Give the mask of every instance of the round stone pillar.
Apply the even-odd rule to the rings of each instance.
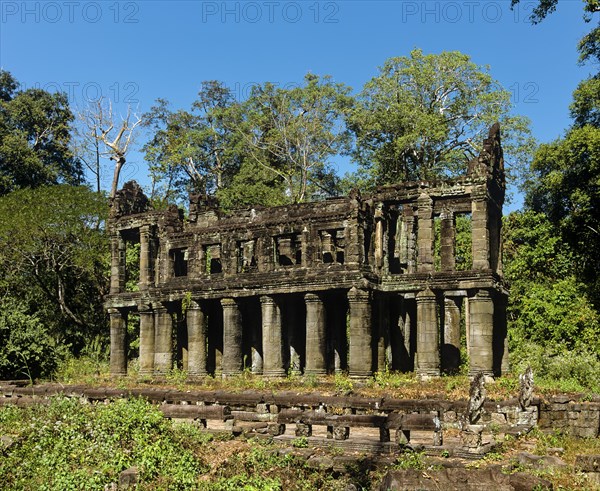
[[[238,303],[232,298],[225,298],[220,300],[223,311],[223,349],[222,372],[223,376],[225,377],[241,373],[243,364],[242,349],[242,321]]]
[[[285,376],[285,369],[283,365],[283,345],[280,307],[274,298],[270,296],[260,296],[262,319],[263,351],[263,375],[269,377],[278,377]]]
[[[470,349],[469,358],[470,362],[469,375],[473,376],[480,372],[487,376],[493,376],[493,346],[494,304],[489,292],[485,290],[478,290],[475,296],[469,297],[470,337]]]
[[[173,320],[170,314],[165,307],[160,304],[155,307],[155,346],[154,369],[155,374],[163,375],[173,368]]]
[[[149,306],[138,306],[139,315],[140,333],[139,362],[140,367],[139,370],[140,375],[152,375],[154,369],[155,349],[155,324],[154,313]]]
[[[127,336],[126,325],[127,315],[118,309],[108,309],[110,320],[110,371],[111,375],[119,376],[123,376],[127,374]]]
[[[417,311],[417,342],[416,365],[416,371],[419,376],[440,376],[440,351],[439,340],[440,336],[439,327],[436,295],[429,289],[420,292],[416,295]]]
[[[323,301],[319,295],[312,293],[307,293],[304,297],[306,308],[306,361],[305,374],[322,375],[326,374],[326,335],[325,312]]]
[[[188,308],[186,316],[188,340],[188,373],[190,377],[201,377],[207,375],[207,317],[201,306],[198,302],[192,300]]]
[[[355,378],[366,378],[372,376],[372,371],[373,349],[372,344],[371,299],[370,292],[353,287],[348,293],[349,311],[350,318],[349,335],[349,376]]]

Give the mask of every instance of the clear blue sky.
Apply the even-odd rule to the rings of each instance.
[[[34,86],[67,92],[74,105],[101,94],[118,101],[121,111],[132,101],[140,112],[147,111],[157,97],[168,98],[175,108],[189,108],[203,80],[218,79],[231,86],[239,97],[243,97],[252,83],[269,81],[283,85],[300,82],[305,73],[329,74],[358,91],[388,57],[407,55],[414,46],[432,53],[455,49],[470,55],[476,63],[490,66],[493,77],[512,92],[517,112],[530,117],[535,138],[544,143],[561,135],[569,124],[568,109],[573,89],[592,69],[577,66],[577,42],[591,27],[582,20],[583,3],[576,0],[560,0],[557,12],[535,27],[528,23],[527,16],[536,3],[525,0],[512,12],[507,1],[280,1],[233,2],[211,1],[14,1],[0,0],[0,66],[9,71],[26,87]],[[123,176],[147,183],[142,155],[134,153]]]

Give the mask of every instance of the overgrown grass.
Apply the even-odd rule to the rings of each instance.
[[[0,408],[0,432],[13,441],[0,461],[0,481],[5,489],[44,490],[99,489],[112,482],[117,482],[119,473],[132,466],[138,466],[143,483],[160,483],[161,489],[188,489],[196,483],[198,475],[208,470],[208,464],[192,452],[191,447],[206,441],[206,436],[189,428],[185,430],[177,429],[165,419],[157,408],[142,400],[119,400],[109,405],[82,404],[79,399],[55,398],[49,406],[38,406],[28,409]]]
[[[25,409],[11,406],[0,407],[0,434],[4,436],[2,445],[6,447],[0,460],[0,480],[3,489],[26,490],[47,490],[104,489],[107,485],[118,482],[119,473],[135,465],[140,471],[140,490],[183,490],[190,489],[215,490],[253,490],[260,491],[283,490],[344,489],[353,481],[364,480],[365,476],[323,474],[290,454],[279,455],[278,448],[269,440],[256,440],[244,441],[216,438],[190,423],[174,423],[164,418],[157,407],[142,400],[118,400],[108,405],[83,403],[77,398],[54,398],[49,406],[37,406]]]
[[[416,374],[387,371],[375,373],[372,379],[359,383],[343,374],[339,374],[320,377],[293,375],[279,379],[267,379],[246,371],[224,379],[218,376],[208,376],[200,381],[187,381],[187,372],[175,368],[161,378],[140,377],[132,365],[127,377],[116,379],[110,376],[108,363],[85,356],[77,359],[69,357],[61,364],[51,380],[66,384],[86,384],[94,386],[117,386],[121,388],[130,388],[149,384],[184,390],[226,390],[237,392],[248,390],[271,391],[319,392],[334,395],[360,395],[364,396],[412,399],[428,397],[440,397],[458,399],[468,398],[470,382],[468,375],[446,375],[428,380],[421,380]],[[600,395],[600,375],[596,380],[587,373],[596,369],[590,365],[586,368],[577,368],[566,362],[563,356],[548,360],[547,366],[534,368],[536,395],[550,396],[560,392],[580,393],[588,397]],[[486,385],[488,397],[497,400],[515,397],[519,389],[518,373],[509,373]],[[523,363],[518,366],[523,369],[527,366]]]

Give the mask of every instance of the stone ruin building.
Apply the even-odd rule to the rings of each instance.
[[[139,320],[139,372],[146,375],[162,375],[175,366],[185,369],[191,378],[210,374],[228,376],[245,370],[272,377],[293,373],[309,375],[346,372],[352,377],[363,378],[385,369],[417,372],[420,376],[435,376],[458,369],[462,343],[470,364],[470,374],[499,375],[507,369],[506,320],[507,286],[502,277],[500,232],[505,183],[499,125],[493,125],[479,157],[471,160],[466,176],[450,180],[407,182],[379,188],[367,197],[357,192],[324,201],[265,208],[240,209],[225,215],[212,200],[191,195],[187,220],[180,209],[153,210],[137,183],[129,181],[113,200],[109,222],[112,256],[110,293],[104,301],[110,317],[111,372],[116,375],[126,374],[128,361],[127,318]],[[463,215],[470,225],[470,242],[459,255],[457,244],[457,222]],[[126,260],[127,247],[139,247],[139,269]]]

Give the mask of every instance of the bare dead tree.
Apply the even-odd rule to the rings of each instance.
[[[101,191],[102,176],[103,172],[101,161],[101,143],[98,137],[98,133],[99,129],[96,120],[93,116],[95,112],[95,102],[88,107],[78,110],[76,114],[77,123],[75,129],[75,136],[73,140],[73,152],[85,166],[93,176],[95,183],[96,193]]]
[[[80,115],[84,134],[83,143],[87,144],[88,156],[87,161],[82,159],[84,163],[91,171],[95,175],[98,189],[100,188],[100,176],[101,170],[100,157],[108,158],[114,162],[113,175],[109,198],[113,199],[118,188],[120,174],[126,162],[126,156],[133,142],[136,128],[142,123],[141,118],[128,106],[126,116],[118,118],[113,109],[112,100],[101,98],[83,111]]]

